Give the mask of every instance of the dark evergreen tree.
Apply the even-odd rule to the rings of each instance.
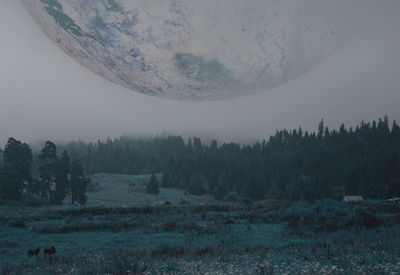
[[[4,162],[12,163],[19,172],[21,177],[23,181],[30,182],[32,179],[31,173],[32,159],[32,152],[30,148],[27,144],[13,138],[9,138],[4,150],[3,154]]]
[[[215,198],[221,201],[228,192],[228,185],[227,181],[225,177],[221,175],[218,182],[216,186],[214,186],[213,191],[212,193]]]
[[[13,163],[7,161],[0,169],[0,198],[8,200],[20,200],[22,197],[22,193],[24,188],[24,184],[22,176],[20,172],[20,168]]]
[[[320,139],[322,139],[324,132],[324,121],[322,118],[318,126],[318,133],[317,137]]]
[[[163,175],[161,182],[161,186],[164,188],[169,188],[173,187],[173,184],[169,173],[167,172],[166,171]]]
[[[51,141],[47,141],[44,146],[39,156],[40,164],[39,170],[40,182],[40,192],[42,197],[48,200],[52,203],[55,203],[54,195],[55,191],[55,182],[57,163],[58,162],[57,157],[57,149],[55,144]]]
[[[31,194],[31,196],[36,195],[40,195],[40,191],[41,181],[37,178],[32,178],[32,180],[28,182],[27,186],[26,184],[26,189],[29,194]]]
[[[195,171],[192,175],[189,183],[188,192],[193,195],[201,195],[205,194],[206,191],[204,187],[204,182],[200,173],[196,172]]]
[[[159,183],[154,173],[153,173],[147,186],[147,193],[152,194],[159,194]]]
[[[59,161],[58,160],[56,164],[55,183],[55,191],[54,200],[56,204],[62,204],[63,201],[66,195],[67,188],[70,188],[69,180],[68,176],[70,171],[70,160],[67,151],[64,151]]]
[[[178,184],[177,186],[178,188],[185,189],[187,184],[186,185],[186,180],[183,173],[180,173],[179,176]]]
[[[246,186],[245,192],[245,196],[253,200],[259,200],[263,198],[266,193],[267,183],[263,174],[259,172],[257,175],[251,175],[248,183]]]
[[[0,149],[0,168],[3,164],[3,151],[4,150]]]
[[[388,188],[387,193],[387,198],[400,198],[400,178],[398,179],[393,179],[393,178],[389,180]]]
[[[84,171],[83,167],[79,159],[73,159],[71,163],[70,170],[70,175],[71,195],[71,199],[72,205],[76,200],[79,204],[83,205],[86,204],[87,198],[86,194],[87,190],[87,187],[90,182],[89,178],[86,177]]]

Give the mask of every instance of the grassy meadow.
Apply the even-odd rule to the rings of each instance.
[[[93,176],[93,183],[88,194],[87,206],[67,205],[57,207],[51,206],[31,207],[9,206],[0,207],[0,274],[280,274],[284,273],[291,274],[400,274],[400,205],[384,201],[366,201],[358,203],[346,203],[330,200],[317,201],[312,204],[270,200],[249,203],[245,200],[221,203],[208,196],[192,196],[182,190],[161,188],[159,196],[144,193],[150,175],[130,176],[124,175],[98,174]],[[58,253],[51,256],[43,255],[43,249],[54,245]],[[42,247],[39,256],[27,257],[27,250]],[[165,200],[171,202],[166,206],[150,206],[155,202]]]

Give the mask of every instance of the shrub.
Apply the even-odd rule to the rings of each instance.
[[[179,225],[175,222],[168,222],[164,224],[163,230],[166,231],[171,231],[177,228],[178,226]]]
[[[27,228],[27,226],[25,222],[25,221],[18,219],[19,220],[12,221],[10,224],[11,227],[22,228]]]
[[[151,252],[151,257],[153,258],[165,256],[171,255],[171,256],[175,254],[174,251],[174,249],[170,244],[166,243],[162,243],[152,249]]]
[[[16,242],[12,241],[5,241],[1,243],[0,244],[1,247],[10,248],[15,248],[19,246],[20,245]]]
[[[311,218],[315,215],[309,205],[303,202],[299,201],[294,203],[285,210],[284,215],[284,219],[293,219],[300,218],[302,219]]]
[[[334,200],[328,199],[325,199],[317,201],[313,204],[315,209],[320,209],[320,212],[325,214],[324,215],[330,214],[330,216],[335,216],[345,214],[346,208],[347,208],[347,204]]]

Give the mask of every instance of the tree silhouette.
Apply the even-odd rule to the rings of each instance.
[[[159,194],[159,184],[157,179],[154,173],[153,173],[147,186],[147,193],[152,194]]]
[[[173,187],[172,182],[170,176],[171,175],[167,172],[166,171],[163,175],[161,182],[161,186],[164,188],[169,188]]]
[[[50,202],[55,203],[54,194],[55,190],[55,180],[57,164],[58,160],[57,159],[57,149],[55,144],[51,141],[47,141],[44,146],[39,156],[40,164],[39,170],[40,180],[41,178],[40,187],[40,192],[42,197],[49,200]]]
[[[20,172],[20,168],[13,163],[10,162],[3,165],[0,170],[0,197],[4,199],[11,200],[20,200],[22,197],[22,193],[24,188],[24,184],[23,179]]]
[[[68,186],[70,189],[68,174],[69,176],[70,168],[70,160],[67,151],[64,151],[59,161],[58,160],[56,164],[55,179],[55,193],[54,200],[56,204],[62,204],[63,201],[66,195],[66,193]]]
[[[73,159],[71,163],[70,171],[71,175],[70,174],[71,194],[71,202],[77,201],[78,203],[82,205],[86,204],[87,198],[86,194],[87,190],[87,187],[90,181],[86,176],[85,176],[83,167],[80,160],[78,159]]]
[[[31,173],[32,159],[32,152],[30,148],[27,144],[13,138],[9,138],[4,150],[3,155],[4,162],[12,163],[18,171],[23,181],[30,182],[32,179]]]

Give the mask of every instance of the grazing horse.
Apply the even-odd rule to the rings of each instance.
[[[36,256],[38,255],[40,251],[40,247],[39,247],[35,249],[32,249],[28,250],[27,255],[28,253],[28,257]]]
[[[50,256],[53,254],[57,253],[56,252],[55,246],[54,245],[49,248],[46,248],[44,249],[44,253]]]

